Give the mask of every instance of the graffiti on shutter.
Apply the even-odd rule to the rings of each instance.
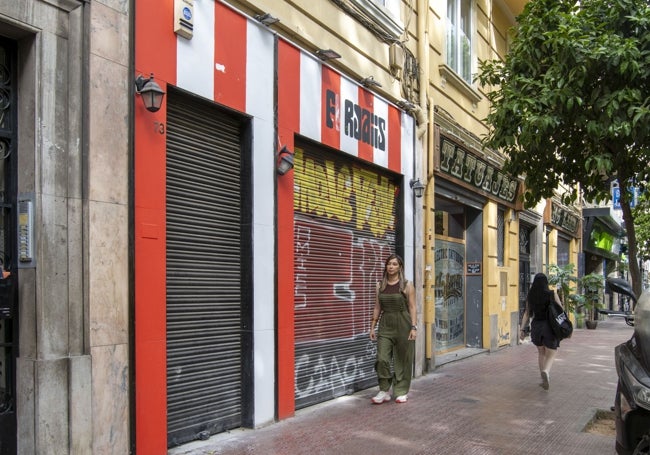
[[[295,287],[296,407],[300,408],[369,387],[377,382],[374,370],[376,347],[368,336],[375,295],[375,287],[382,274],[384,261],[395,250],[399,189],[395,176],[334,153],[321,154],[298,148],[295,155],[296,171],[294,198]]]

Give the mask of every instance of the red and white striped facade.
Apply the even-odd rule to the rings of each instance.
[[[254,284],[253,297],[255,426],[292,415],[294,411],[293,306],[293,279],[287,271],[293,270],[293,172],[278,177],[275,170],[277,148],[286,146],[293,151],[295,135],[300,135],[404,176],[404,183],[414,176],[415,131],[413,117],[322,63],[319,59],[279,37],[268,28],[217,0],[194,1],[194,29],[191,41],[173,34],[173,0],[136,0],[135,74],[152,74],[162,88],[173,85],[247,115],[252,119],[253,244]],[[136,99],[135,112],[135,327],[136,446],[139,453],[166,453],[165,316],[165,229],[165,135],[166,105],[152,115]],[[403,191],[400,218],[404,234],[406,274],[411,277],[414,252],[412,191]]]

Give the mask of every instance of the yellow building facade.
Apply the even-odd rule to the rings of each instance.
[[[515,343],[525,294],[534,273],[544,271],[547,264],[561,260],[577,263],[579,231],[569,235],[562,230],[557,245],[552,244],[557,229],[545,214],[545,204],[533,209],[524,209],[519,202],[523,182],[517,177],[502,173],[503,159],[496,151],[482,149],[480,139],[488,130],[483,120],[490,110],[484,89],[474,82],[479,60],[505,57],[516,16],[522,11],[526,1],[449,0],[445,2],[383,0],[317,2],[299,1],[234,1],[228,3],[253,17],[268,14],[281,20],[270,26],[273,31],[309,51],[332,49],[341,56],[327,62],[331,67],[399,107],[414,119],[414,156],[412,181],[418,180],[425,185],[423,199],[416,198],[412,215],[414,249],[406,268],[416,285],[421,335],[417,341],[416,374],[431,370],[448,355],[464,350],[492,350]],[[465,166],[460,171],[452,166]]]
[[[21,284],[0,302],[0,335],[5,345],[0,364],[12,366],[12,374],[0,375],[4,413],[0,426],[0,446],[12,453],[127,453],[166,454],[169,448],[241,427],[255,428],[293,416],[296,410],[376,386],[375,353],[369,334],[377,281],[382,277],[385,259],[394,252],[403,257],[405,276],[416,286],[417,334],[414,375],[423,375],[450,359],[514,344],[530,278],[551,264],[577,263],[581,249],[579,213],[552,198],[529,210],[520,205],[522,180],[503,171],[503,156],[481,147],[489,106],[484,89],[473,82],[481,59],[503,58],[525,0],[159,0],[98,1],[74,0],[28,0],[0,3],[0,41],[9,87],[4,119],[17,119],[2,140],[18,152],[5,156],[5,226],[21,226],[20,235],[1,235],[7,253],[34,240],[34,255],[6,255],[3,264]],[[153,95],[157,106],[143,104],[146,94]]]

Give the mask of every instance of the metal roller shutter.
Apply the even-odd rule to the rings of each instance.
[[[241,304],[241,203],[240,171],[241,165],[240,122],[225,115],[212,104],[196,100],[170,90],[168,103],[166,176],[167,354],[168,445],[172,446],[241,426],[242,373]]]
[[[374,304],[376,282],[381,278],[386,257],[395,251],[399,185],[395,176],[383,170],[365,166],[342,155],[328,152],[322,153],[306,149],[296,149],[295,162],[294,232],[295,254],[295,331],[296,405],[298,409],[372,386],[377,382],[374,367],[376,351],[375,343],[368,340],[369,326]]]

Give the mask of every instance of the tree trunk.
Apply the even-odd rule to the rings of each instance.
[[[642,290],[642,280],[641,273],[637,256],[637,244],[635,231],[627,188],[621,187],[621,199],[620,201],[623,214],[623,220],[625,225],[625,229],[627,233],[629,262],[629,273],[632,286],[636,297],[639,298]]]

